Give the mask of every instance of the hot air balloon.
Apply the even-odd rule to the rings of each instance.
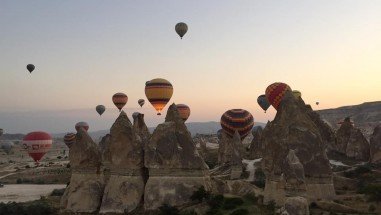
[[[220,123],[224,131],[228,136],[233,137],[235,131],[238,131],[242,141],[250,132],[254,124],[254,119],[252,115],[247,111],[243,109],[232,109],[227,111],[221,116],[221,120]]]
[[[50,149],[52,145],[52,140],[51,136],[47,133],[46,132],[36,131],[38,132],[33,132],[29,133],[24,137],[23,141],[23,145],[26,145],[27,147],[28,154],[33,158],[36,163],[38,163],[42,158]]]
[[[316,102],[316,105],[319,105],[319,102]]]
[[[173,87],[171,83],[164,79],[158,78],[152,80],[148,82],[146,82],[145,91],[146,96],[148,100],[158,112],[157,115],[161,115],[160,111],[161,112],[163,108],[164,108],[171,98],[173,93]]]
[[[175,29],[177,33],[180,36],[181,40],[182,38],[186,33],[188,31],[188,27],[186,23],[180,22],[181,23],[177,23],[175,27]]]
[[[88,131],[89,127],[88,123],[86,122],[78,122],[77,124],[76,122],[75,128],[77,132],[78,132],[80,128],[82,128],[86,131]]]
[[[35,68],[36,67],[32,64],[28,64],[27,67],[26,67],[29,72],[32,73],[32,72]]]
[[[113,95],[112,100],[115,105],[119,110],[120,112],[121,110],[125,105],[127,103],[128,99],[127,95],[123,93],[117,93]]]
[[[301,92],[297,90],[293,90],[292,92],[294,96],[294,97],[298,99],[299,98],[301,98]]]
[[[0,128],[0,136],[2,136],[4,132],[4,130]]]
[[[144,99],[140,99],[139,98],[138,103],[141,107],[145,104],[145,100]]]
[[[4,150],[7,154],[9,154],[14,145],[14,143],[10,141],[2,141],[0,145],[0,148]]]
[[[265,112],[265,114],[267,110],[270,106],[271,105],[267,99],[265,95],[261,95],[257,98],[257,102],[259,105]]]
[[[64,143],[68,146],[66,147],[71,148],[72,145],[76,143],[76,134],[72,133],[67,133],[64,137]]]
[[[97,113],[101,116],[105,111],[105,109],[106,109],[104,105],[97,105],[96,108]]]
[[[272,106],[277,110],[278,110],[279,105],[282,100],[284,96],[287,91],[291,91],[291,89],[287,84],[279,82],[277,82],[270,85],[266,88],[266,97]]]
[[[138,112],[134,112],[132,115],[133,119],[134,119],[140,114],[142,114]]]
[[[177,106],[177,109],[181,118],[182,118],[184,122],[189,118],[190,114],[190,109],[187,105],[183,104],[179,104],[175,106]]]

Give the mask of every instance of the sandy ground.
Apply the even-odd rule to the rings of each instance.
[[[24,202],[29,201],[36,200],[40,199],[41,196],[46,196],[50,194],[54,189],[61,189],[66,187],[66,185],[57,184],[49,185],[38,185],[30,184],[32,185],[20,184],[9,184],[11,185],[6,185],[2,188],[0,188],[0,202]]]

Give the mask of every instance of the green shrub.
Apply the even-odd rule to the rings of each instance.
[[[372,184],[364,187],[361,191],[361,193],[365,194],[368,198],[368,201],[373,201],[380,202],[381,200],[381,185],[378,185]]]
[[[255,173],[254,174],[254,178],[255,178],[253,183],[255,183],[253,184],[260,188],[264,188],[265,186],[265,182],[266,178],[264,173],[262,169],[256,169]]]
[[[65,192],[65,188],[61,189],[54,189],[51,194],[51,196],[62,196],[64,193]]]
[[[243,208],[239,209],[238,209],[234,211],[231,213],[229,214],[232,215],[248,215],[249,213],[250,212],[246,209]]]
[[[36,184],[45,184],[45,183],[42,179],[38,179],[36,182]]]
[[[198,190],[193,193],[190,198],[191,198],[192,201],[197,201],[201,202],[205,199],[209,199],[210,195],[210,192],[206,191],[204,187],[205,186],[201,186]]]
[[[223,214],[219,209],[215,208],[212,209],[212,208],[206,212],[206,215],[223,215]]]
[[[266,206],[267,210],[272,211],[270,212],[275,212],[276,206],[276,204],[274,200],[271,200]]]
[[[16,181],[17,184],[22,184],[23,182],[24,181],[20,178],[19,177]]]
[[[236,208],[236,207],[241,205],[243,204],[243,200],[240,198],[226,198],[223,205],[223,209],[227,210],[231,210]]]
[[[0,214],[13,215],[47,215],[56,214],[57,210],[50,205],[47,201],[42,200],[38,200],[28,203],[17,203],[13,202],[9,203],[0,203]]]
[[[362,175],[366,173],[368,173],[372,171],[371,168],[371,166],[367,164],[364,165],[356,167],[354,170],[344,172],[344,176],[350,178],[354,178]]]
[[[243,197],[244,199],[252,203],[257,203],[258,199],[259,198],[255,196],[255,193],[247,193],[249,194],[245,194]]]
[[[159,207],[159,214],[157,215],[179,215],[179,210],[177,208],[167,204],[163,204],[163,205]]]
[[[214,209],[218,209],[219,208],[223,205],[224,199],[223,195],[214,195],[210,197],[207,202],[210,207],[210,208]]]
[[[376,207],[372,204],[371,204],[368,209],[369,212],[374,212],[376,209]]]

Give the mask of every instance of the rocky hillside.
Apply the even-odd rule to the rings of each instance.
[[[374,102],[367,102],[362,104],[356,105],[339,107],[339,108],[321,110],[317,111],[325,121],[329,123],[334,130],[338,129],[340,125],[338,123],[343,121],[346,117],[350,117],[353,122],[354,122],[355,126],[361,129],[366,137],[370,136],[373,130],[376,125],[381,123],[381,101],[376,101]]]

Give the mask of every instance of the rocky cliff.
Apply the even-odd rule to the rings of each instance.
[[[374,163],[381,163],[381,125],[378,125],[374,130],[372,135],[370,139],[370,144],[371,162]]]

